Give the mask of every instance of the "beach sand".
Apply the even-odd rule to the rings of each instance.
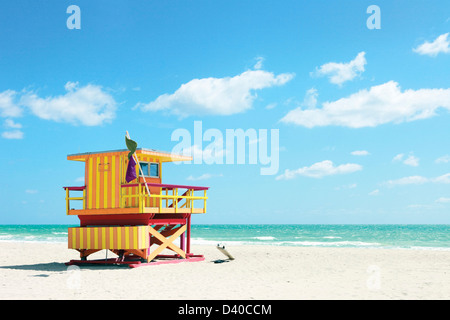
[[[224,263],[213,263],[213,261],[227,258],[213,246],[193,246],[192,252],[205,255],[205,261],[129,268],[122,266],[83,266],[79,269],[68,269],[64,262],[78,258],[78,253],[62,243],[34,243],[0,242],[0,299],[163,299],[167,300],[196,299],[260,299],[267,300],[290,299],[450,299],[450,251],[376,249],[257,246],[232,246],[226,247],[236,260]],[[95,258],[105,258],[105,250],[96,254]]]

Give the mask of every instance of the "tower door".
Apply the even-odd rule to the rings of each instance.
[[[86,161],[85,179],[86,187],[86,208],[89,209],[116,208],[120,208],[120,171],[121,168],[120,155],[91,155]]]

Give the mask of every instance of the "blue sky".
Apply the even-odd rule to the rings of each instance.
[[[450,5],[448,1],[135,1],[18,1],[0,2],[0,113],[2,178],[0,223],[77,223],[76,218],[65,216],[64,185],[82,185],[83,164],[66,160],[66,154],[125,148],[123,135],[127,129],[141,147],[170,151],[178,143],[170,140],[174,130],[184,128],[193,133],[194,121],[202,121],[203,130],[217,129],[225,135],[226,129],[279,129],[279,171],[273,175],[260,175],[261,164],[164,165],[162,182],[210,186],[208,214],[194,217],[196,223],[450,223],[450,76]],[[66,9],[75,4],[81,9],[81,29],[68,29]],[[366,22],[371,15],[366,9],[375,3],[380,9],[380,29],[368,29]]]

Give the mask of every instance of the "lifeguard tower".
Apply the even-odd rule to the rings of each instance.
[[[79,251],[81,260],[71,260],[68,264],[100,263],[119,264],[126,264],[133,267],[149,264],[155,264],[205,260],[202,255],[191,254],[191,215],[206,213],[207,192],[208,187],[162,184],[162,164],[167,162],[191,160],[193,158],[150,149],[139,148],[134,151],[133,158],[137,160],[134,169],[137,173],[135,179],[127,182],[127,170],[130,159],[128,149],[74,154],[66,156],[68,160],[84,162],[85,168],[85,186],[73,187],[64,187],[66,194],[66,207],[67,215],[78,215],[81,227],[68,228],[68,247]],[[104,249],[110,250],[119,257],[93,260],[87,260],[89,255]],[[75,200],[79,201],[77,210],[71,207]],[[164,249],[172,250],[173,254],[161,254]],[[79,193],[75,197],[74,192]]]

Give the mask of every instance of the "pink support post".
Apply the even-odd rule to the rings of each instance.
[[[180,237],[180,247],[182,251],[186,252],[185,249],[185,232],[183,232]]]
[[[190,243],[191,237],[190,233],[191,229],[191,216],[190,214],[187,218],[187,248],[186,253],[189,254],[190,254]]]

